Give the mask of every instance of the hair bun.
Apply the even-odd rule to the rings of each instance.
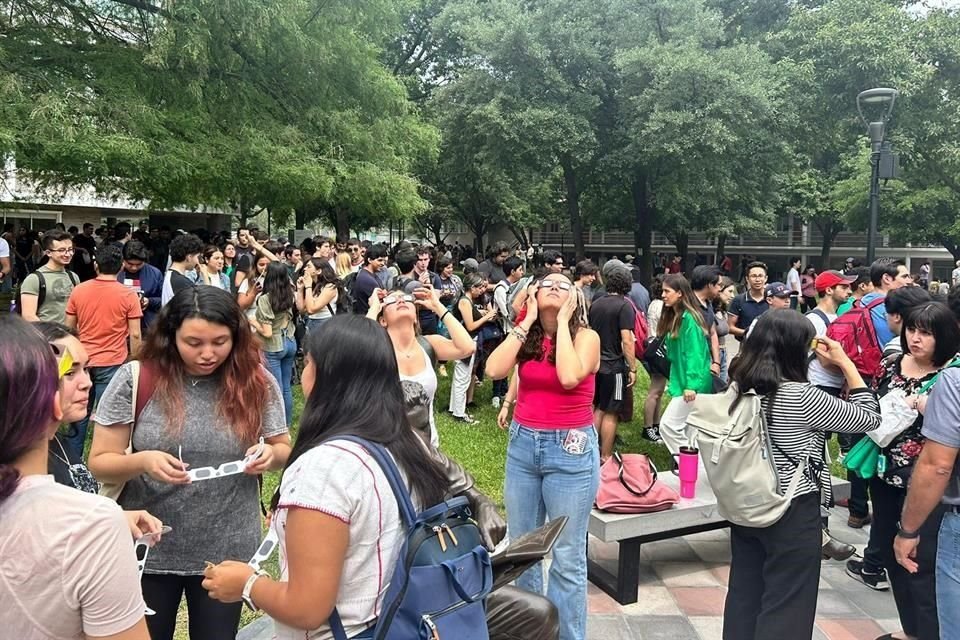
[[[0,463],[0,501],[4,500],[10,496],[14,491],[20,479],[20,472],[15,466],[8,464]]]

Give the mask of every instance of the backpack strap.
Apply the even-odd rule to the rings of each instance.
[[[135,390],[134,425],[138,422],[145,407],[152,397],[156,386],[157,373],[153,366],[138,361],[134,361],[138,371],[138,380],[135,384]]]
[[[76,287],[79,283],[79,279],[77,275],[73,272],[68,269],[64,269],[67,275],[74,287]]]
[[[825,326],[829,327],[831,323],[825,312],[817,308],[814,308],[805,315],[815,314],[816,315],[823,320]]]
[[[436,353],[433,346],[425,336],[417,335],[416,337],[417,341],[421,347],[427,354],[430,360],[432,367],[436,368],[438,362]]]
[[[407,528],[412,528],[416,521],[416,511],[410,498],[410,494],[405,485],[396,464],[383,446],[356,436],[343,435],[334,437],[332,440],[345,440],[359,445],[366,449],[378,464],[386,477],[397,501],[401,516]]]

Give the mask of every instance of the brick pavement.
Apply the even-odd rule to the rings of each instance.
[[[721,530],[643,545],[638,603],[623,607],[590,583],[589,590],[588,640],[719,640],[729,567],[729,533]],[[816,627],[813,640],[872,640],[885,633],[899,630],[893,597],[889,592],[875,592],[847,577],[842,562],[824,561],[822,568]],[[835,537],[864,549],[869,529],[853,530],[845,526],[846,509],[834,509],[829,523]],[[262,618],[240,632],[237,640],[269,640],[272,636],[272,626]],[[613,561],[614,546],[592,540],[590,554],[602,564]]]

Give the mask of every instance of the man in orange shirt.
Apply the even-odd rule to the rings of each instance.
[[[119,246],[107,245],[98,252],[97,261],[98,274],[96,278],[77,285],[71,293],[66,306],[66,325],[77,332],[80,340],[89,355],[90,376],[93,383],[87,417],[75,424],[66,439],[70,446],[82,457],[89,418],[97,402],[116,372],[128,359],[131,353],[136,354],[140,347],[142,306],[138,293],[117,280],[117,275],[122,267],[122,252]]]

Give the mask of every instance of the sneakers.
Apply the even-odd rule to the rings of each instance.
[[[659,425],[653,425],[651,426],[647,426],[643,428],[642,433],[643,438],[650,441],[658,443],[662,442],[662,438],[659,432]]]
[[[453,415],[454,420],[471,425],[478,424],[477,420],[468,414],[463,415],[465,416],[459,416]]]
[[[868,514],[864,516],[857,516],[852,514],[848,517],[847,526],[851,528],[859,529],[864,527],[872,522],[872,519],[868,512]]]
[[[501,405],[501,398],[497,396],[493,396],[491,403],[493,408],[495,409],[499,409]]]
[[[863,572],[863,561],[851,559],[846,562],[846,573],[852,578],[862,583],[869,588],[879,591],[884,591],[889,589],[889,584],[886,572],[883,568],[876,574]]]

